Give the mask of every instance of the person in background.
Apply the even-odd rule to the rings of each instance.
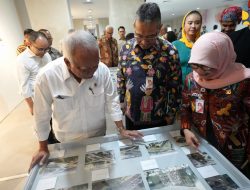
[[[120,52],[121,47],[125,44],[126,40],[125,33],[126,35],[125,27],[124,26],[120,26],[118,29],[119,38],[118,43],[118,52]]]
[[[177,39],[176,35],[174,31],[169,31],[169,33],[168,31],[166,35],[165,33],[166,40],[167,40],[172,43],[172,42],[177,40]]]
[[[105,107],[107,106],[109,112],[112,119],[115,123],[119,132],[123,137],[130,138],[142,137],[143,135],[137,131],[128,131],[124,129],[122,121],[122,112],[119,103],[118,97],[108,67],[99,61],[99,54],[98,45],[95,38],[89,32],[83,31],[77,31],[68,35],[63,42],[63,47],[64,57],[55,60],[41,71],[37,77],[35,88],[35,105],[34,109],[35,121],[35,129],[39,142],[39,150],[34,156],[30,165],[30,169],[38,163],[44,163],[49,156],[48,143],[47,141],[50,129],[49,121],[52,114],[53,122],[53,128],[57,139],[61,142],[66,142],[85,139],[87,138],[106,135],[106,126]]]
[[[126,125],[126,129],[131,130],[137,130],[147,128],[169,125],[173,123],[180,104],[181,76],[181,70],[177,52],[173,46],[169,42],[158,37],[161,26],[161,13],[159,7],[156,3],[143,3],[136,12],[136,18],[134,24],[134,31],[135,37],[127,42],[122,48],[120,52],[117,78],[118,88],[118,92],[120,96],[120,102],[125,113]]]
[[[175,41],[172,43],[176,48],[177,49],[179,54],[182,72],[182,81],[184,82],[185,79],[187,74],[189,74],[192,70],[188,64],[188,63],[190,56],[191,48],[192,48],[195,41],[200,37],[200,33],[202,22],[202,18],[201,14],[198,11],[194,10],[185,15],[183,19],[182,26],[182,38],[179,40]]]
[[[204,25],[203,27],[202,25],[202,30],[201,35],[203,35],[203,34],[207,33],[206,25]]]
[[[126,41],[130,40],[130,39],[134,38],[134,33],[128,33],[126,36]]]
[[[177,37],[178,40],[182,38],[182,27],[180,27]]]
[[[29,108],[31,115],[33,115],[33,110],[34,86],[35,80],[38,73],[40,69],[46,65],[47,63],[51,61],[51,57],[50,56],[47,52],[49,47],[49,45],[48,41],[46,37],[43,33],[34,31],[29,34],[29,47],[23,52],[17,56],[17,72],[20,92],[21,94],[24,98]]]
[[[48,53],[50,54],[52,61],[60,57],[62,57],[62,54],[56,49],[52,47],[53,38],[52,37],[50,32],[46,29],[40,29],[39,32],[41,32],[46,36],[49,43]]]
[[[113,27],[111,26],[106,26],[105,31],[105,35],[101,37],[98,41],[98,43],[100,51],[100,57],[101,61],[109,67],[116,67],[118,64],[118,48],[117,41],[116,39],[112,37],[113,33]]]
[[[181,132],[185,137],[187,144],[197,149],[200,143],[198,139],[192,131],[192,128],[196,128],[201,136],[204,138],[235,165],[239,169],[244,172],[248,172],[248,177],[250,177],[250,135],[249,131],[250,127],[250,123],[249,119],[250,113],[250,69],[245,68],[241,63],[235,63],[236,55],[234,51],[232,42],[226,34],[219,32],[212,32],[203,35],[196,41],[191,51],[191,55],[189,63],[193,70],[186,78],[182,95],[181,118]]]
[[[29,48],[30,43],[28,39],[29,39],[29,37],[30,33],[34,31],[33,29],[25,29],[24,32],[24,40],[23,44],[19,45],[16,51],[17,56],[18,55],[24,51],[25,51],[28,46]]]
[[[223,10],[220,16],[220,18],[221,32],[222,32],[228,35],[235,31],[236,27],[241,21],[242,15],[242,11],[241,7],[233,6],[231,7],[229,7]]]
[[[167,33],[167,29],[166,25],[162,24],[162,26],[160,30],[159,36],[166,40],[168,39],[166,37]]]
[[[240,30],[234,32],[229,35],[234,45],[234,49],[237,55],[236,62],[239,62],[246,66],[248,68],[250,68],[250,27],[250,0],[249,0],[247,5],[242,12],[242,18],[243,24],[248,26]]]

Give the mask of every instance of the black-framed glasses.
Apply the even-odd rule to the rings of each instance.
[[[190,64],[189,64],[192,69],[198,69],[199,68],[204,71],[211,71],[213,68],[208,67],[203,65],[192,63]]]
[[[147,41],[151,41],[155,40],[158,36],[158,34],[153,35],[144,37],[139,35],[135,33],[134,37],[135,37],[136,40],[140,41],[144,40]]]
[[[41,52],[48,52],[49,50],[49,48],[39,48],[35,46],[34,45],[33,43],[32,46],[36,49]]]

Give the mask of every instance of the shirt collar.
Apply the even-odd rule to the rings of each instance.
[[[25,48],[27,49],[28,57],[37,57],[30,49],[29,47]]]

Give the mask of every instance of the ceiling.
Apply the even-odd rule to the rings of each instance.
[[[231,5],[237,5],[238,3],[247,2],[247,0],[146,0],[146,2],[154,2],[158,4],[161,10],[162,15],[162,19],[166,21],[168,20],[172,20],[177,17],[182,16],[188,11],[196,9],[200,10],[209,9],[216,7],[221,7]],[[92,2],[90,3],[86,2],[90,0],[69,0],[71,11],[71,12],[73,19],[90,19],[105,18],[109,16],[109,0],[91,0]],[[93,10],[90,14],[89,9]]]

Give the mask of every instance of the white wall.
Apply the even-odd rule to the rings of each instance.
[[[28,28],[31,28],[31,24],[29,19],[26,7],[24,0],[15,0],[14,3],[15,1],[15,6],[17,10],[18,17],[20,21],[23,31],[24,30]]]
[[[70,12],[67,0],[49,0],[51,1],[45,0],[25,0],[26,5],[31,24],[32,28],[32,29],[37,30],[44,28],[49,30],[54,38],[52,46],[58,49],[60,49],[60,40],[64,38],[64,37],[67,33],[69,29],[73,28],[73,26]]]
[[[20,103],[22,99],[18,92],[18,87],[16,73],[16,66],[15,62],[16,58],[16,50],[17,46],[21,44],[23,40],[23,31],[17,15],[17,12],[15,7],[14,0],[1,0],[0,3],[1,10],[0,13],[0,37],[3,41],[0,41],[0,121],[10,112],[14,109],[16,105]]]
[[[97,37],[101,37],[103,34],[103,32],[106,26],[109,25],[109,19],[107,18],[99,18],[98,21],[99,32],[99,36]]]

